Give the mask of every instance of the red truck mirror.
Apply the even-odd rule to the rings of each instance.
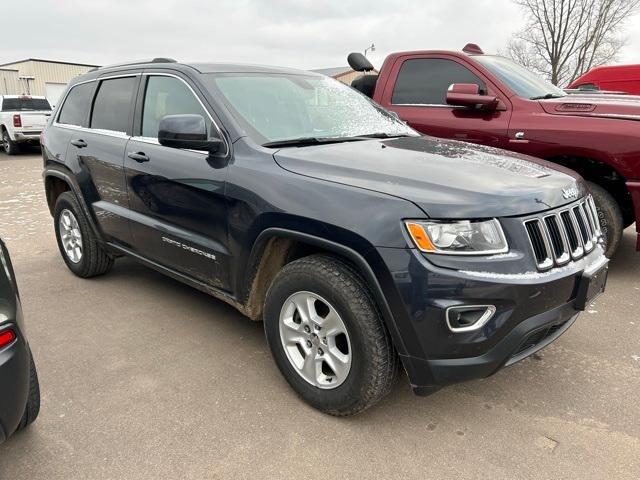
[[[447,104],[457,106],[461,106],[473,108],[479,108],[485,110],[495,110],[498,105],[497,97],[480,94],[480,87],[476,84],[452,84],[448,89],[446,97]]]

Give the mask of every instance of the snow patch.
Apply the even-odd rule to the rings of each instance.
[[[508,252],[510,253],[498,254],[487,257],[487,260],[494,260],[510,258],[519,258],[518,254],[512,252]]]
[[[575,271],[576,270],[575,262],[562,267],[557,267],[544,272],[539,272],[535,271],[520,273],[504,273],[481,271],[468,271],[464,270],[459,273],[479,278],[492,279],[519,280],[536,280],[545,278],[570,271]],[[594,262],[588,265],[583,269],[586,271],[595,271],[607,262],[607,258],[603,256]]]

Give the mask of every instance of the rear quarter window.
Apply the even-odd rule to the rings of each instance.
[[[88,113],[95,86],[95,82],[90,82],[72,87],[63,104],[57,122],[62,124],[86,127]]]

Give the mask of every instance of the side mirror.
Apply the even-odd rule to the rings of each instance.
[[[205,120],[201,115],[187,114],[181,114],[179,115],[168,115],[163,117],[159,122],[158,140],[161,145],[174,148],[178,148],[207,151],[211,153],[217,152],[223,144],[222,138],[208,136]]]
[[[448,89],[446,97],[447,104],[457,106],[462,106],[472,108],[479,108],[485,110],[495,110],[498,106],[498,100],[495,96],[481,95],[479,86],[476,84],[452,84]]]

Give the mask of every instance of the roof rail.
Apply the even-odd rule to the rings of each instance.
[[[145,60],[134,61],[123,63],[114,64],[101,67],[96,67],[88,71],[90,72],[110,68],[126,66],[143,64],[164,63],[178,63],[175,59],[164,57],[156,57],[156,58]]]

